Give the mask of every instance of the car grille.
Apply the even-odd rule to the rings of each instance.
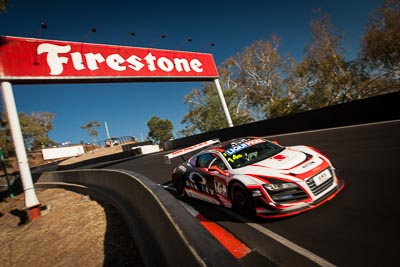
[[[334,180],[333,177],[334,175],[332,169],[328,169],[331,174],[331,176],[328,180],[317,186],[314,181],[313,177],[310,178],[306,180],[306,182],[309,187],[314,195],[317,196],[320,194],[332,185]]]

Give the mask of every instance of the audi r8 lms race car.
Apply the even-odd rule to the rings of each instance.
[[[175,168],[172,175],[172,181],[179,197],[189,196],[216,204],[235,209],[239,212],[249,217],[257,216],[265,218],[276,218],[293,215],[312,209],[331,199],[343,189],[344,185],[343,181],[337,177],[334,167],[328,158],[314,148],[307,146],[294,146],[286,147],[260,137],[245,137],[222,142],[216,139],[207,141],[190,147],[179,150],[164,156],[166,163],[171,163],[172,158],[179,157],[202,148],[203,150],[193,155],[186,161]]]

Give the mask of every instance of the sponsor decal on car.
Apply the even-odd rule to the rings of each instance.
[[[231,156],[232,155],[248,147],[261,143],[265,142],[265,140],[259,139],[252,139],[239,144],[230,148],[225,151],[227,155]]]
[[[286,155],[279,154],[275,156],[274,155],[273,159],[279,161],[285,160],[287,157]]]
[[[204,177],[198,173],[192,172],[194,173],[190,173],[190,174],[187,181],[186,179],[186,186],[187,186],[196,190],[207,193],[213,195],[214,195],[214,190],[207,185],[207,181],[205,177]]]

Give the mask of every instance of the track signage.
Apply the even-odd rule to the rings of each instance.
[[[17,37],[3,36],[0,39],[0,80],[8,80],[14,83],[32,83],[45,82],[50,83],[95,82],[158,81],[172,80],[209,81],[218,78],[218,73],[212,54],[179,51],[109,45],[71,42]]]

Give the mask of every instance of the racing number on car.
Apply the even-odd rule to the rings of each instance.
[[[227,192],[226,185],[216,180],[214,182],[214,187],[216,192],[221,195],[225,197],[227,197]]]

